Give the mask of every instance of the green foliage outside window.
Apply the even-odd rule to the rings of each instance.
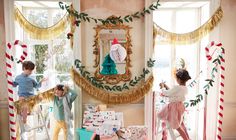
[[[48,48],[48,45],[34,45],[35,58],[36,72],[38,74],[43,74],[44,70],[45,72],[46,65],[44,64],[44,60],[45,60]],[[39,81],[42,77],[43,79],[43,75],[38,75],[37,77],[36,75],[36,80]]]

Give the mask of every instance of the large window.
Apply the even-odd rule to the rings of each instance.
[[[36,66],[35,76],[38,81],[44,76],[48,77],[50,74],[50,83],[47,83],[47,88],[49,86],[53,86],[58,83],[71,84],[71,80],[69,78],[69,70],[72,65],[73,58],[72,55],[72,49],[71,51],[69,40],[66,39],[66,34],[68,30],[66,31],[58,37],[50,40],[37,40],[30,38],[29,34],[21,29],[16,23],[17,28],[16,32],[16,36],[22,39],[28,46],[29,59],[35,62]],[[59,9],[58,2],[50,3],[51,4],[57,7],[27,7],[21,6],[20,8],[23,14],[27,19],[31,23],[39,27],[44,28],[49,27],[53,25],[59,21],[65,14],[64,10]],[[17,2],[20,4],[24,4],[27,2]],[[47,5],[44,1],[40,3]],[[39,4],[40,2],[38,2],[35,4]]]
[[[21,40],[28,45],[28,56],[27,60],[31,60],[35,63],[36,67],[32,76],[38,81],[44,77],[48,79],[47,81],[43,83],[39,91],[43,91],[49,89],[53,87],[57,84],[64,84],[71,85],[74,83],[70,77],[70,69],[73,63],[73,52],[70,46],[70,42],[65,35],[69,32],[69,28],[63,33],[57,37],[49,40],[38,40],[31,38],[27,32],[23,30],[17,22],[15,22],[15,34],[16,38]],[[45,28],[49,27],[57,23],[65,14],[65,10],[61,10],[59,7],[58,2],[35,1],[16,1],[15,3],[24,16],[29,22],[38,27]],[[52,113],[53,108],[52,107],[52,103],[47,104],[42,104],[41,107],[44,113],[44,116],[47,122],[47,126],[52,139],[52,133],[54,125],[54,121]],[[43,135],[45,135],[45,131],[41,131],[41,129],[37,129],[32,137],[32,138],[36,140],[43,139]],[[38,117],[33,118],[28,120],[33,122],[32,124],[36,125],[40,121]],[[17,65],[16,72],[18,74],[22,72],[21,65]],[[16,54],[18,54],[17,51],[21,51],[16,49]]]
[[[201,41],[193,44],[181,45],[171,44],[161,37],[157,36],[155,40],[156,45],[154,51],[154,56],[157,61],[157,65],[153,69],[155,79],[154,80],[154,90],[159,92],[159,83],[165,81],[168,85],[172,86],[176,84],[175,79],[173,75],[173,71],[175,67],[181,59],[184,59],[187,68],[192,78],[191,82],[196,78],[197,82],[196,86],[192,87],[188,87],[189,91],[188,95],[187,100],[194,98],[201,90],[203,80],[200,77],[206,73],[199,73],[206,68],[206,62],[204,56],[204,48],[208,42],[208,37],[204,37]],[[209,16],[209,6],[207,2],[164,2],[158,11],[153,12],[153,19],[155,23],[164,29],[171,32],[180,33],[184,33],[193,31],[203,24],[207,20]],[[195,139],[198,140],[202,139],[203,133],[203,105],[198,105],[197,107],[191,108],[187,108],[185,116],[185,122],[187,126],[191,139]],[[161,100],[157,99],[157,104]]]

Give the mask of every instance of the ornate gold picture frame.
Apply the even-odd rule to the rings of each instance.
[[[132,48],[131,50],[132,44],[131,45],[130,29],[132,28],[127,25],[121,24],[106,24],[104,25],[98,25],[94,28],[96,32],[95,36],[94,37],[94,43],[93,48],[94,46],[93,54],[95,55],[95,59],[94,62],[95,62],[94,66],[96,69],[94,75],[97,80],[103,80],[112,85],[117,84],[121,81],[129,81],[131,77],[131,73],[130,69],[131,65],[130,54],[132,54]],[[127,55],[125,59],[125,64],[124,72],[112,75],[104,75],[100,73],[101,69],[101,52],[102,54],[101,47],[101,40],[102,42],[101,36],[101,32],[109,32],[112,37],[115,33],[113,35],[113,31],[121,31],[124,33],[124,37],[125,37],[121,43],[126,50],[127,51]]]

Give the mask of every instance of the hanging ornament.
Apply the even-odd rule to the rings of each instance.
[[[117,62],[119,63],[124,61],[127,55],[126,49],[120,44],[119,44],[117,39],[115,37],[112,43],[112,45],[110,49],[110,55],[111,59],[117,63]]]

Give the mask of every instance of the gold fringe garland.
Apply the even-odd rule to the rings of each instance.
[[[37,95],[33,96],[30,97],[22,100],[19,100],[15,102],[14,103],[15,108],[18,114],[20,113],[22,108],[20,107],[27,106],[28,108],[30,113],[33,110],[34,106],[38,104],[39,102],[44,101],[51,101],[53,99],[54,95],[54,88],[53,88],[51,89],[50,89]]]
[[[106,103],[111,104],[118,104],[129,103],[133,102],[138,101],[144,97],[144,95],[148,93],[152,87],[153,83],[153,76],[150,76],[145,83],[138,87],[131,90],[130,90],[123,92],[110,93],[110,92],[100,89],[94,86],[87,80],[79,74],[76,70],[73,69],[71,70],[72,78],[77,85],[79,86],[89,94],[98,99]]]
[[[179,34],[171,32],[168,31],[162,28],[154,23],[153,36],[154,34],[154,43],[155,41],[155,36],[158,35],[162,37],[168,42],[174,44],[189,44],[194,43],[200,40],[201,39],[216,27],[221,20],[223,16],[223,12],[221,8],[222,7],[219,7],[210,19],[205,23],[197,29],[191,32],[187,33]]]
[[[56,37],[62,34],[66,29],[70,23],[69,15],[68,14],[64,15],[64,17],[58,22],[54,25],[47,28],[41,28],[34,25],[27,20],[20,11],[19,9],[15,8],[15,19],[24,30],[28,33],[29,33],[30,37],[36,39],[42,40],[47,39],[51,39]]]
[[[76,71],[72,69],[71,74],[72,72],[72,77],[76,84],[82,87],[87,93],[100,100],[106,103],[113,104],[118,104],[129,103],[133,102],[138,101],[143,98],[146,93],[148,93],[152,87],[153,83],[153,76],[150,76],[145,83],[137,88],[123,92],[119,92],[113,93],[113,94],[104,90],[98,88],[94,86],[87,80],[83,77]],[[30,113],[36,105],[41,102],[45,102],[53,100],[54,94],[54,88],[52,88],[37,95],[30,97],[26,99],[15,101],[14,104],[16,110],[18,114],[20,113],[22,108],[20,107],[27,106],[29,111]]]

